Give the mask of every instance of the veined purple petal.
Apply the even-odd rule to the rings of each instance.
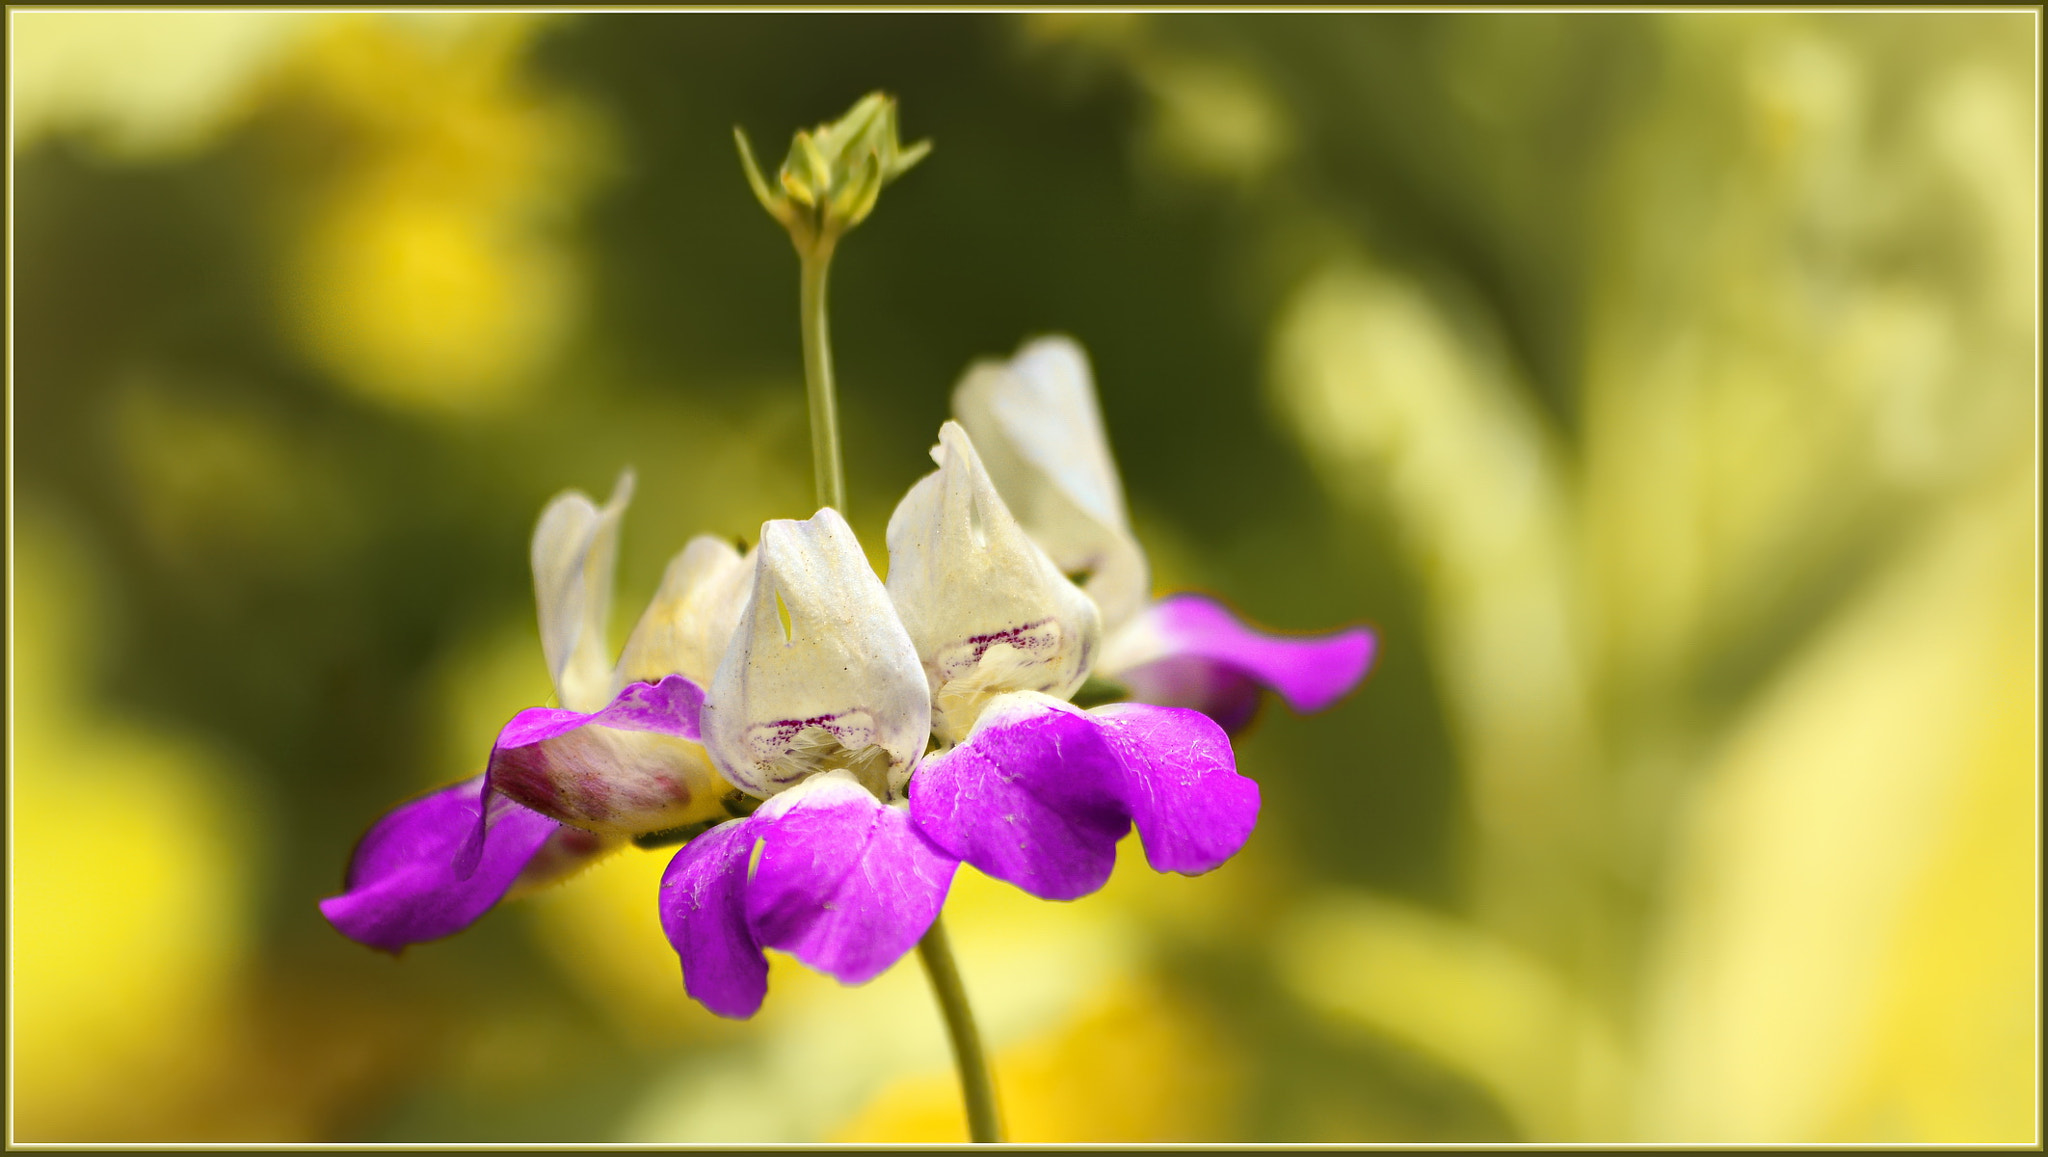
[[[984,872],[1042,898],[1068,900],[1094,892],[1108,879],[1114,864],[1116,842],[1130,830],[1130,820],[1118,790],[1121,775],[1114,753],[1092,717],[1043,695],[1016,693],[992,702],[967,740],[949,751],[926,759],[911,781],[911,812],[921,829],[940,847]]]
[[[984,872],[1046,899],[1073,899],[1101,888],[1113,868],[1116,843],[1136,824],[1155,870],[1197,874],[1214,869],[1241,848],[1255,824],[1260,800],[1257,784],[1237,773],[1228,737],[1219,725],[1197,711],[1144,704],[1117,704],[1083,712],[1043,696],[1020,692],[994,701],[965,743],[925,761],[911,783],[912,816],[934,843]]]
[[[757,943],[789,952],[803,962],[848,984],[862,984],[885,970],[919,941],[940,911],[958,863],[921,835],[906,810],[881,803],[845,771],[818,774],[768,800],[749,820],[763,847],[746,889],[746,914]]]
[[[395,953],[407,945],[450,935],[475,921],[503,896],[560,826],[555,821],[504,799],[497,803],[486,827],[480,816],[481,776],[443,789],[393,810],[369,830],[353,852],[343,894],[320,901],[321,912],[339,932],[363,944]],[[477,844],[469,872],[456,871],[457,851],[470,839]]]
[[[670,674],[656,683],[637,683],[627,686],[604,708],[591,714],[556,708],[533,708],[520,712],[501,730],[494,747],[504,749],[529,746],[591,724],[620,730],[649,731],[692,740],[700,739],[700,719],[704,697],[703,688],[680,674]]]
[[[715,777],[707,758],[693,742],[699,738],[704,690],[682,675],[672,674],[655,683],[630,684],[599,712],[585,713],[556,708],[533,708],[520,712],[502,729],[490,755],[483,790],[484,797],[507,796],[532,809],[577,826],[619,834],[679,825],[701,813],[711,802]],[[467,876],[480,853],[483,821],[457,856],[456,872]]]
[[[758,1010],[766,991],[767,963],[745,917],[748,870],[757,835],[752,818],[727,822],[687,842],[676,855],[664,874],[659,897],[660,917],[665,934],[680,957],[687,994],[721,1017],[748,1018]]]
[[[1241,732],[1254,720],[1262,704],[1263,684],[1237,666],[1196,655],[1181,654],[1158,659],[1116,674],[1114,678],[1129,687],[1131,701],[1157,705],[1187,707],[1207,715],[1232,735]]]
[[[1145,701],[1200,709],[1232,728],[1249,720],[1245,679],[1275,690],[1298,713],[1320,712],[1352,689],[1369,669],[1376,643],[1371,631],[1357,627],[1327,635],[1295,637],[1263,633],[1247,627],[1219,603],[1204,596],[1184,593],[1159,601],[1130,629],[1132,636],[1106,658],[1118,668],[1115,674]]]
[[[1256,782],[1236,772],[1230,741],[1219,724],[1195,710],[1135,703],[1105,705],[1088,713],[1119,758],[1124,804],[1141,837],[1148,862],[1157,871],[1196,875],[1216,868],[1242,847],[1255,825],[1261,796]]]

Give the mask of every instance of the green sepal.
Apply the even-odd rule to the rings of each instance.
[[[838,120],[797,132],[773,183],[766,179],[743,132],[735,127],[735,137],[748,183],[764,209],[787,229],[800,252],[812,255],[828,252],[839,236],[865,219],[874,208],[881,189],[922,160],[932,149],[929,140],[905,146],[898,139],[896,102],[890,97],[878,91],[864,96]]]

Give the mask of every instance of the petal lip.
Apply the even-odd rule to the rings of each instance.
[[[695,741],[701,737],[701,715],[705,694],[703,688],[682,674],[670,674],[655,682],[634,683],[624,688],[602,709],[588,713],[559,708],[532,708],[521,712],[505,725],[494,744],[494,751],[530,746],[592,724],[620,730],[649,731]]]
[[[1116,844],[1131,828],[1121,796],[1115,751],[1105,743],[1098,725],[1087,714],[1042,694],[1018,691],[992,701],[964,743],[924,761],[911,784],[911,812],[923,832],[938,846],[982,871],[1043,899],[1072,900],[1099,890],[1113,870]]]
[[[1242,849],[1255,825],[1262,800],[1257,783],[1237,772],[1229,738],[1218,722],[1195,710],[1138,703],[1120,703],[1100,707],[1088,712],[1118,756],[1123,801],[1141,838],[1147,861],[1157,871],[1196,876],[1215,869]]]
[[[590,714],[555,708],[533,708],[521,712],[505,725],[493,747],[473,816],[471,832],[456,854],[454,871],[463,879],[476,870],[490,826],[495,823],[501,803],[528,808],[564,821],[588,822],[586,792],[571,792],[571,785],[554,783],[545,769],[547,746],[590,726],[626,732],[646,732],[694,741],[700,737],[703,690],[683,675],[668,675],[657,683],[636,683],[625,688],[604,709]],[[674,796],[679,806],[689,802],[694,785],[660,768],[644,778]],[[647,784],[626,782],[622,773],[619,788],[645,791]],[[506,794],[507,787],[520,797],[516,805]]]
[[[351,857],[343,893],[320,901],[321,912],[338,931],[359,943],[395,954],[410,944],[445,937],[466,928],[504,896],[561,826],[556,821],[505,800],[498,806],[485,838],[478,838],[475,860],[466,874],[457,872],[457,850],[479,834],[480,776],[431,793],[399,807],[380,819],[359,841]]]
[[[967,742],[925,761],[911,787],[912,814],[932,841],[976,868],[1044,899],[1071,900],[1100,889],[1113,868],[1116,844],[1135,824],[1153,869],[1191,875],[1212,871],[1242,848],[1255,825],[1261,799],[1256,783],[1237,773],[1228,737],[1217,723],[1197,711],[1144,704],[1115,704],[1085,712],[1038,694],[1016,693],[993,702]]]
[[[689,841],[677,853],[664,873],[659,895],[659,914],[663,931],[678,954],[687,993],[717,1015],[740,1020],[754,1015],[766,994],[767,962],[747,920],[745,908],[749,864],[758,836],[751,818],[729,821]]]
[[[1247,678],[1275,691],[1299,714],[1324,710],[1353,689],[1368,673],[1376,651],[1376,635],[1362,626],[1328,634],[1295,636],[1263,632],[1247,626],[1216,599],[1189,591],[1159,601],[1114,640],[1105,656],[1104,672],[1144,691],[1148,686],[1187,698],[1210,697],[1226,708],[1235,697],[1229,675]],[[1198,667],[1201,663],[1219,669],[1207,676],[1208,689]],[[1204,709],[1205,702],[1182,702],[1174,704]],[[1148,673],[1145,668],[1160,663],[1170,664]]]
[[[746,889],[745,906],[749,927],[760,946],[777,948],[847,984],[862,984],[880,974],[918,943],[941,910],[958,862],[922,835],[906,809],[881,803],[847,772],[835,771],[816,775],[770,800],[749,819],[762,847]]]

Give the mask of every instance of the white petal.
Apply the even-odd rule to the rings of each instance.
[[[962,739],[989,698],[1026,689],[1065,699],[1082,684],[1101,638],[1100,616],[1095,606],[1026,535],[994,488],[969,436],[957,423],[947,422],[933,453],[941,469],[916,483],[893,513],[888,530],[890,557],[889,592],[922,660],[932,691],[934,729],[948,741]]]
[[[615,690],[633,682],[654,681],[668,674],[681,674],[701,685],[709,685],[733,633],[752,587],[753,553],[743,557],[729,541],[707,534],[693,539],[669,563],[659,590],[629,638],[619,663]]]
[[[1026,343],[1009,363],[984,362],[973,365],[955,390],[952,408],[980,450],[994,483],[1024,528],[1066,574],[1087,576],[1079,581],[1102,610],[1105,629],[1113,630],[1142,608],[1149,597],[1149,575],[1143,551],[1129,532],[1124,496],[1105,432],[1086,355],[1072,339],[1051,336]]]
[[[826,507],[808,521],[776,520],[764,524],[749,598],[707,696],[703,714],[704,741],[718,769],[733,783],[757,796],[768,797],[822,770],[851,769],[871,790],[899,792],[924,748],[930,731],[930,698],[917,652],[851,529],[837,512]]]
[[[531,542],[531,557],[543,651],[562,707],[591,713],[603,707],[612,697],[613,663],[605,638],[617,552],[618,523],[632,495],[634,479],[629,469],[621,473],[610,498],[602,511],[583,493],[571,490],[555,497],[544,510]]]

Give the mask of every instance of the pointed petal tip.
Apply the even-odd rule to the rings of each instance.
[[[558,827],[554,820],[508,802],[484,839],[478,831],[476,807],[481,778],[447,787],[394,809],[369,829],[352,854],[343,893],[319,901],[321,913],[337,931],[355,941],[394,955],[407,945],[448,936],[470,925],[500,900]],[[456,872],[457,852],[474,836],[478,845],[467,873]]]
[[[1260,686],[1273,690],[1298,714],[1323,711],[1353,690],[1369,671],[1376,653],[1377,635],[1368,627],[1356,626],[1332,633],[1301,635],[1268,632],[1249,626],[1214,597],[1185,591],[1156,602],[1130,629],[1134,633],[1112,644],[1123,652],[1112,656],[1109,673],[1131,684],[1144,701],[1199,709],[1235,728],[1243,725],[1257,705],[1245,687]]]

